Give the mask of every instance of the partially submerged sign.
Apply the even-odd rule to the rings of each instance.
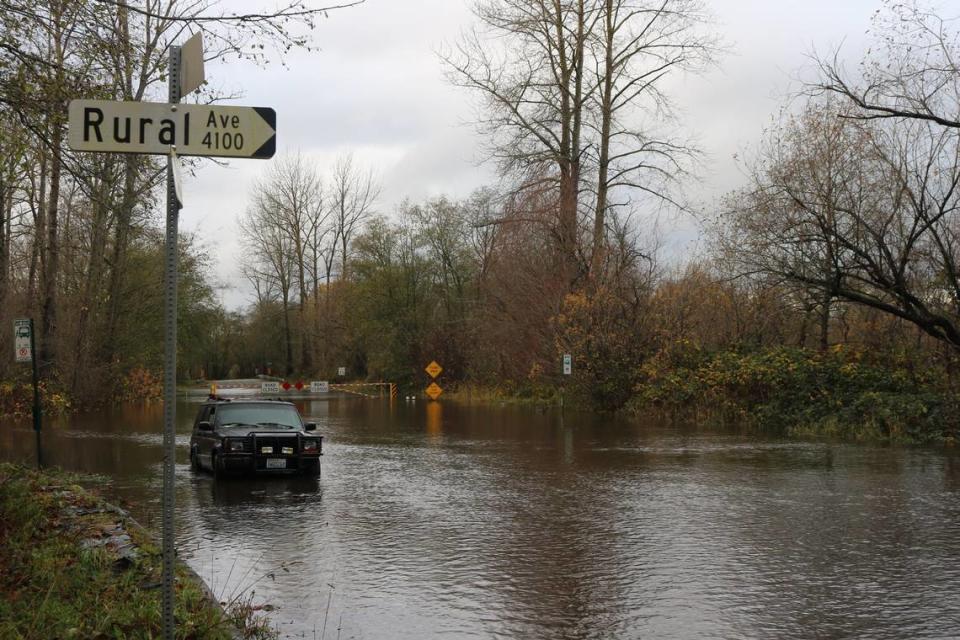
[[[261,393],[266,394],[275,394],[280,393],[280,383],[276,381],[269,381],[261,383]]]
[[[435,382],[432,382],[425,390],[426,395],[432,400],[439,398],[443,391],[441,387]]]
[[[179,156],[233,157],[238,158],[271,158],[276,150],[276,115],[274,109],[262,107],[244,107],[91,100],[72,100],[69,106],[69,143],[71,148],[78,151],[153,154],[168,154],[173,146]]]

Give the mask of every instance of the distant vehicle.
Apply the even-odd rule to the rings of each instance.
[[[209,469],[217,478],[229,474],[291,474],[318,475],[320,471],[320,457],[322,453],[322,437],[314,434],[316,423],[304,423],[295,406],[289,402],[252,399],[228,399],[212,397],[201,406],[196,418],[190,442],[190,462],[194,470]]]

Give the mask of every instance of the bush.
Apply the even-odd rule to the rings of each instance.
[[[33,399],[33,389],[31,383],[3,382],[0,386],[0,415],[6,416],[23,417],[32,415]],[[39,386],[42,412],[46,415],[57,415],[65,413],[70,410],[70,401],[63,392],[53,391],[46,382],[40,381]]]
[[[121,402],[162,400],[163,395],[163,384],[161,375],[142,367],[138,367],[129,371],[120,379],[115,400]]]
[[[712,407],[723,414],[747,419],[762,427],[797,435],[833,435],[855,439],[877,439],[893,441],[928,441],[952,438],[957,426],[956,400],[947,391],[937,388],[931,375],[920,376],[902,369],[891,369],[865,361],[863,353],[838,347],[823,353],[791,348],[778,348],[746,353],[731,351],[709,353],[673,345],[641,366],[641,383],[631,407],[637,409],[650,405],[675,408],[692,405]]]

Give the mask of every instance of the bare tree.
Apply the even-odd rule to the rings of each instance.
[[[264,176],[254,187],[251,205],[253,209],[242,228],[247,239],[257,250],[262,262],[267,265],[285,306],[289,301],[282,291],[286,285],[292,291],[295,286],[298,296],[297,319],[300,338],[299,368],[309,370],[312,366],[312,344],[307,315],[310,296],[318,293],[316,284],[318,252],[317,242],[323,234],[321,230],[330,216],[323,203],[322,179],[316,167],[300,154],[280,157],[268,168]],[[280,256],[279,252],[288,252],[288,256]],[[290,273],[285,272],[290,265]]]
[[[353,156],[349,154],[338,159],[333,170],[330,189],[330,204],[336,229],[336,236],[340,246],[341,269],[340,278],[345,281],[348,277],[349,249],[351,239],[374,213],[374,206],[380,194],[380,186],[374,178],[372,170],[363,171],[354,164]]]
[[[731,248],[747,272],[769,275],[822,296],[822,316],[827,323],[830,299],[837,299],[876,309],[910,322],[932,337],[960,349],[960,272],[957,264],[960,235],[960,132],[925,119],[867,121],[840,117],[828,109],[811,109],[802,119],[791,122],[770,141],[771,152],[758,168],[752,188],[733,196],[734,205],[725,224],[737,240]]]
[[[281,306],[285,356],[285,372],[289,375],[294,369],[292,326],[290,315],[290,302],[297,277],[298,268],[293,237],[286,227],[286,213],[276,205],[272,197],[270,182],[260,181],[253,187],[251,202],[245,215],[240,221],[239,226],[250,260],[243,265],[244,276],[252,282],[259,293],[276,296]]]
[[[808,90],[814,93],[827,93],[839,95],[858,108],[845,116],[863,119],[919,119],[950,128],[960,128],[960,35],[950,29],[950,21],[933,12],[927,3],[914,0],[884,0],[884,9],[874,15],[874,32],[878,39],[860,66],[862,79],[852,79],[841,63],[838,51],[829,57],[814,56],[821,76],[808,84]]]
[[[701,29],[709,21],[701,0],[663,0],[639,3],[633,0],[602,0],[600,11],[601,22],[591,43],[593,49],[596,91],[590,98],[596,116],[588,121],[593,133],[590,151],[597,173],[596,178],[590,270],[594,278],[600,273],[606,255],[607,211],[631,201],[631,194],[649,195],[683,209],[674,192],[679,180],[688,173],[689,161],[698,154],[693,144],[679,137],[669,98],[662,86],[666,78],[678,72],[697,72],[711,64],[718,49],[717,40]],[[619,192],[619,200],[612,197]]]
[[[584,152],[583,133],[586,101],[594,87],[586,85],[585,62],[586,44],[600,17],[593,0],[481,0],[473,8],[481,26],[465,36],[454,51],[442,55],[453,84],[476,91],[484,101],[479,127],[489,136],[491,154],[497,160],[504,175],[517,177],[519,190],[539,190],[546,182],[557,188],[558,208],[555,230],[560,253],[564,258],[568,278],[574,279],[578,270],[577,230],[581,182],[581,166]],[[503,43],[501,49],[491,44],[498,41]]]
[[[557,190],[555,236],[571,284],[592,268],[590,262],[602,263],[609,208],[630,201],[630,193],[646,193],[673,204],[677,202],[670,189],[695,151],[691,144],[655,124],[670,115],[669,102],[662,86],[665,78],[679,71],[697,70],[710,61],[716,49],[715,40],[701,31],[706,19],[701,0],[485,0],[474,5],[481,27],[464,38],[455,51],[443,55],[452,82],[475,91],[483,98],[480,128],[489,135],[492,156],[498,160],[503,175],[518,178],[518,190],[538,190],[546,184]],[[593,232],[593,251],[580,247],[582,219]]]

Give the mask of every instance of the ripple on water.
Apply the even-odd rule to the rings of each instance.
[[[596,422],[587,417],[546,415],[508,409],[487,410],[443,405],[440,420],[421,405],[382,406],[361,402],[311,406],[326,438],[322,478],[218,481],[190,470],[185,457],[192,408],[184,406],[178,441],[178,542],[181,553],[223,598],[251,593],[279,608],[271,616],[286,637],[318,637],[325,622],[343,638],[503,637],[508,638],[799,638],[818,637],[939,638],[956,636],[960,627],[960,493],[960,460],[955,453],[934,450],[752,440],[739,436],[652,424]],[[113,425],[74,423],[50,434],[51,456],[66,466],[114,474],[116,487],[143,519],[154,522],[159,503],[160,434],[155,412],[138,422],[131,414]],[[30,456],[18,441],[1,432],[5,451]]]

